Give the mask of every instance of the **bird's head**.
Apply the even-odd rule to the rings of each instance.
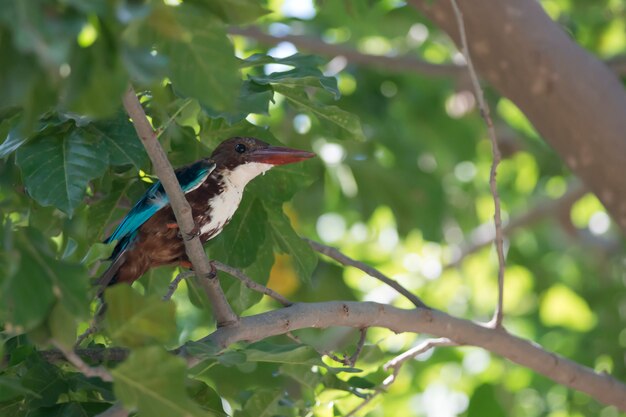
[[[255,177],[275,166],[298,162],[314,157],[315,153],[284,147],[273,146],[256,138],[248,137],[235,137],[223,141],[214,151],[210,158],[215,161],[217,165],[217,169],[223,169],[231,171],[230,180],[245,186],[245,184]]]

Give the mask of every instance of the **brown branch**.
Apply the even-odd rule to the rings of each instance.
[[[177,180],[171,165],[168,160],[144,111],[133,89],[129,87],[123,97],[123,104],[128,114],[133,121],[134,126],[152,162],[155,171],[167,194],[176,219],[183,236],[192,236],[195,226],[190,206],[185,197]],[[187,255],[192,264],[197,277],[195,281],[203,288],[210,302],[218,327],[231,325],[237,323],[238,318],[228,303],[217,278],[207,279],[212,271],[199,238],[195,236],[190,239],[183,239]]]
[[[320,39],[294,35],[276,36],[265,33],[256,27],[241,28],[237,27],[229,27],[228,32],[233,35],[238,35],[253,39],[261,43],[272,45],[281,42],[290,42],[299,48],[319,55],[331,57],[344,56],[348,62],[380,68],[388,72],[414,72],[424,75],[438,77],[459,77],[464,75],[465,68],[461,65],[449,64],[434,64],[409,56],[392,56],[374,55],[361,53],[350,47],[343,45],[325,43]]]
[[[178,274],[170,284],[169,284],[167,293],[162,297],[162,300],[165,301],[170,300],[176,290],[177,290],[178,286],[182,280],[195,275],[196,274],[192,271],[186,271]]]
[[[112,382],[113,378],[106,368],[98,366],[96,367],[92,367],[86,364],[77,353],[52,339],[52,343],[67,360],[69,362],[79,371],[87,377],[97,377],[103,380],[103,381]]]
[[[243,271],[217,261],[212,261],[216,269],[223,271],[239,280],[248,288],[254,291],[259,292],[272,298],[284,306],[291,306],[293,303],[280,294],[267,287],[264,286],[254,281],[246,275]]]
[[[417,308],[428,308],[424,302],[418,297],[405,288],[396,281],[386,276],[376,269],[362,262],[350,258],[334,248],[309,239],[304,239],[314,250],[335,260],[343,265],[352,266],[381,281],[393,288],[412,302]]]
[[[495,244],[498,260],[498,296],[497,305],[491,323],[496,329],[502,327],[503,313],[504,284],[505,262],[503,243],[504,240],[502,226],[500,200],[497,188],[496,176],[501,157],[494,125],[490,115],[490,109],[484,98],[484,94],[479,82],[471,57],[467,41],[467,37],[462,13],[458,6],[456,0],[450,0],[456,19],[461,40],[462,52],[465,58],[470,76],[482,117],[484,118],[492,147],[493,160],[491,165],[489,182],[494,204]]]
[[[437,310],[427,309],[418,309],[406,310],[386,305],[370,302],[333,301],[317,303],[298,303],[282,309],[242,318],[237,326],[223,327],[201,340],[223,348],[240,341],[252,342],[304,328],[325,328],[333,326],[342,326],[358,328],[369,327],[380,327],[387,328],[397,333],[404,332],[424,333],[447,338],[461,345],[469,345],[483,348],[537,372],[561,384],[588,394],[600,402],[618,407],[621,411],[626,411],[626,385],[605,373],[597,373],[593,370],[554,353],[546,351],[535,343],[524,340],[501,330],[488,327],[466,320],[455,318]]]

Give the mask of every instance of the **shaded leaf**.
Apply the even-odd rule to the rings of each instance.
[[[250,345],[244,349],[248,361],[266,362],[270,362],[286,364],[302,364],[323,366],[323,363],[318,352],[310,346],[304,345],[280,345],[262,341]]]
[[[215,111],[221,111],[232,110],[241,82],[233,49],[227,37],[224,26],[198,8],[185,4],[177,7],[174,16],[176,22],[185,34],[180,38],[167,41],[166,48],[170,56],[170,78],[175,89],[183,95],[197,99],[201,104]]]
[[[262,390],[254,393],[245,403],[243,410],[235,413],[235,417],[268,417],[273,416],[279,412],[280,405],[279,402],[283,397],[283,393],[280,391],[270,391]]]
[[[104,172],[108,163],[108,156],[96,144],[92,139],[83,135],[77,130],[66,136],[43,136],[20,147],[17,152],[17,162],[23,174],[26,187],[31,197],[44,206],[53,205],[71,216],[84,196],[89,180],[101,176]]]
[[[297,88],[279,84],[273,86],[275,91],[283,95],[288,101],[292,105],[297,109],[314,115],[325,126],[335,132],[339,138],[363,141],[365,140],[364,134],[358,116],[347,112],[336,106],[327,106],[311,101],[306,94]]]
[[[207,416],[207,411],[200,408],[189,396],[185,390],[186,364],[183,359],[172,355],[160,347],[153,346],[134,350],[125,362],[111,370],[114,380],[114,391],[117,398],[128,408],[137,408],[141,415],[156,417],[174,417]]]
[[[171,300],[164,302],[157,296],[143,296],[129,286],[125,285],[117,285],[108,288],[105,292],[105,299],[107,306],[105,321],[106,331],[115,342],[125,346],[135,347],[155,343],[164,343],[172,340],[176,336],[175,304]]]
[[[99,148],[107,150],[109,157],[109,161],[111,165],[121,165],[132,164],[139,170],[147,164],[147,155],[143,145],[140,141],[131,122],[125,112],[121,111],[117,113],[115,118],[111,119],[94,122],[86,126],[85,130],[92,134],[96,140],[101,141],[104,145]]]
[[[293,229],[289,220],[278,206],[266,207],[268,215],[270,235],[275,243],[275,247],[282,253],[286,253],[292,257],[294,267],[299,276],[303,281],[308,282],[317,264],[318,258],[309,245],[302,240]]]

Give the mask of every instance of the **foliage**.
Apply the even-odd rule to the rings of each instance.
[[[298,331],[301,343],[283,336],[224,349],[197,341],[215,328],[203,297],[183,282],[171,302],[160,302],[177,270],[165,267],[148,272],[132,289],[121,285],[105,292],[108,307],[101,332],[87,342],[92,349],[125,345],[131,352],[123,362],[101,358],[113,377],[112,383],[85,376],[69,365],[49,361],[42,353],[54,341],[67,348],[87,326],[97,305],[88,281],[104,269],[111,246],[99,243],[152,182],[151,170],[142,145],[121,106],[121,96],[131,81],[173,165],[179,166],[207,156],[218,142],[235,135],[250,136],[317,152],[318,160],[274,169],[249,185],[232,223],[206,247],[210,257],[243,270],[248,276],[296,301],[373,300],[410,308],[408,302],[362,273],[319,260],[300,235],[322,240],[394,277],[430,305],[464,318],[488,320],[496,301],[495,258],[489,247],[468,255],[455,267],[452,263],[492,219],[493,205],[487,180],[491,161],[490,145],[472,97],[462,81],[357,66],[293,51],[283,44],[270,51],[249,37],[227,36],[230,27],[253,23],[272,33],[300,33],[370,54],[411,54],[433,63],[451,62],[457,52],[441,32],[401,1],[323,1],[311,17],[290,15],[288,6],[310,2],[233,0],[131,1],[20,0],[0,2],[0,319],[0,416],[97,415],[118,401],[140,415],[329,416],[347,414],[387,378],[383,363],[422,340],[421,336],[371,329],[356,367],[346,367],[317,352],[353,352],[359,332],[343,329]],[[622,241],[597,200],[589,194],[570,207],[550,211],[539,221],[521,226],[508,240],[505,310],[507,329],[580,363],[626,378]],[[483,351],[470,348],[441,348],[427,358],[406,363],[393,386],[364,409],[360,415],[615,416],[616,412]],[[487,90],[505,155],[497,178],[506,218],[512,219],[560,198],[576,181],[513,103]],[[544,0],[544,8],[583,46],[605,58],[626,52],[623,7],[615,1],[596,2]],[[225,274],[219,274],[227,297],[236,313],[251,314],[278,306]],[[200,361],[190,367],[179,357],[166,352],[182,345]]]

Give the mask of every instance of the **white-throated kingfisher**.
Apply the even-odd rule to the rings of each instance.
[[[272,146],[258,139],[249,137],[235,137],[224,141],[215,149],[211,156],[175,170],[175,174],[190,205],[196,227],[194,231],[204,243],[219,234],[229,222],[240,204],[245,186],[253,179],[274,166],[298,162],[316,156],[310,152],[282,147]],[[187,267],[191,266],[186,254],[184,243],[168,198],[161,184],[158,180],[147,191],[128,213],[105,243],[118,241],[109,260],[113,262],[97,282],[100,293],[106,286],[118,283],[132,283],[153,267],[177,264]]]

